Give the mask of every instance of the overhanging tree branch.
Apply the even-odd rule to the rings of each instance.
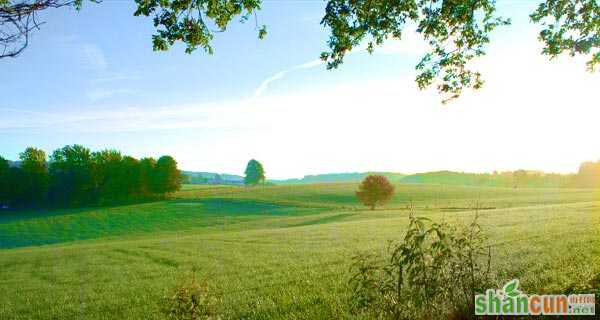
[[[20,1],[0,0],[0,58],[15,57],[22,53],[29,44],[29,36],[31,32],[38,29],[43,22],[38,22],[36,16],[40,11],[52,8],[57,8],[65,6],[79,6],[82,0],[24,0]]]

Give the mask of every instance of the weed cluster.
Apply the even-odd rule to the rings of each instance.
[[[173,290],[164,297],[163,301],[162,310],[166,319],[177,320],[215,320],[220,319],[217,313],[217,307],[219,303],[219,299],[210,289],[207,282],[198,283],[193,275],[190,283],[182,282],[176,286]]]
[[[461,318],[470,317],[473,313],[473,298],[476,292],[482,292],[492,284],[490,268],[491,255],[490,248],[485,246],[485,237],[477,220],[477,215],[470,225],[460,228],[453,227],[446,223],[437,223],[422,217],[416,217],[411,214],[409,227],[402,241],[398,242],[391,242],[384,256],[368,253],[362,253],[354,256],[349,284],[352,291],[351,298],[352,312],[369,318],[390,319],[424,319]]]

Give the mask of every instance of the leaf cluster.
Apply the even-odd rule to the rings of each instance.
[[[346,54],[366,41],[368,53],[373,53],[375,45],[380,45],[387,39],[401,39],[405,28],[408,24],[416,26],[416,31],[429,43],[431,51],[425,55],[415,68],[419,73],[416,79],[419,88],[423,89],[435,83],[439,92],[445,97],[443,102],[457,98],[465,88],[479,89],[483,84],[480,73],[467,68],[467,64],[475,58],[485,54],[484,48],[489,41],[489,33],[499,26],[510,24],[510,20],[495,16],[495,2],[491,0],[391,0],[387,1],[369,0],[330,0],[327,5],[325,15],[321,23],[331,29],[331,35],[328,41],[329,51],[321,53],[321,58],[328,63],[328,68],[337,68],[343,61]]]
[[[179,40],[186,45],[185,53],[191,53],[199,47],[209,54],[213,53],[212,41],[215,33],[225,31],[228,25],[234,18],[239,16],[242,22],[246,21],[255,11],[260,9],[261,0],[135,0],[137,7],[134,16],[152,16],[157,32],[153,37],[153,47],[155,51],[166,51]],[[266,35],[266,26],[258,28],[258,35],[262,40]]]
[[[596,65],[600,63],[600,3],[596,0],[547,0],[538,6],[535,12],[530,15],[533,22],[539,23],[544,27],[539,34],[539,39],[545,44],[542,53],[553,58],[565,52],[572,56],[578,54],[591,55],[590,59],[587,63],[588,70],[594,72]]]

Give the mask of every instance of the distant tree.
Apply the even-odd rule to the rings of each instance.
[[[47,204],[57,206],[81,206],[93,204],[109,204],[117,202],[143,199],[179,190],[183,178],[175,160],[169,156],[162,157],[157,161],[152,158],[145,158],[141,161],[129,156],[123,156],[118,150],[105,150],[92,153],[89,149],[79,145],[72,145],[53,151],[47,164],[45,151],[33,148],[28,148],[20,154],[20,166],[11,166],[9,161],[0,156],[0,205],[9,205],[13,207],[23,207],[43,204],[43,200],[48,200]]]
[[[9,196],[10,185],[9,184],[9,176],[10,166],[8,161],[0,155],[0,207],[8,204],[10,199]]]
[[[125,156],[121,162],[121,182],[122,200],[131,200],[138,199],[141,194],[141,170],[140,161],[134,158],[129,156]]]
[[[25,205],[41,205],[45,200],[48,188],[49,178],[48,168],[46,160],[46,155],[43,150],[30,147],[18,155],[21,162],[20,166],[23,172],[24,179],[21,183],[27,196]]]
[[[158,193],[168,193],[173,192],[179,190],[181,186],[181,182],[182,178],[181,173],[177,167],[177,162],[170,156],[162,156],[157,160],[156,168],[155,181]]]
[[[94,192],[94,176],[92,158],[92,154],[90,150],[80,145],[73,145],[71,146],[66,146],[53,152],[50,158],[50,197],[56,204],[77,206],[92,203]]]
[[[373,211],[377,205],[381,205],[389,201],[393,195],[394,191],[394,187],[388,180],[385,176],[379,175],[369,175],[363,180],[359,186],[359,189],[356,193],[357,198],[366,206],[370,207]]]
[[[19,167],[14,166],[9,168],[8,177],[8,202],[11,207],[22,207],[27,205],[29,197],[27,192],[26,186],[23,182],[27,180],[23,170]]]
[[[261,163],[254,159],[251,159],[247,164],[245,172],[244,184],[249,185],[256,185],[265,181],[265,174],[264,169]]]
[[[123,196],[120,184],[122,180],[122,163],[123,157],[119,151],[115,150],[104,150],[92,153],[92,175],[94,198],[93,202],[110,203],[115,201]]]
[[[151,158],[144,158],[140,160],[140,193],[142,197],[148,197],[152,194],[158,192],[157,180],[156,175],[156,169],[157,163],[155,159],[150,157]]]

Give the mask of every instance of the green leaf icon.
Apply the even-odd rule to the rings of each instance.
[[[519,295],[520,295],[520,291],[518,289],[519,284],[519,280],[517,279],[513,279],[504,286],[503,290],[506,295],[510,297],[515,297]]]

